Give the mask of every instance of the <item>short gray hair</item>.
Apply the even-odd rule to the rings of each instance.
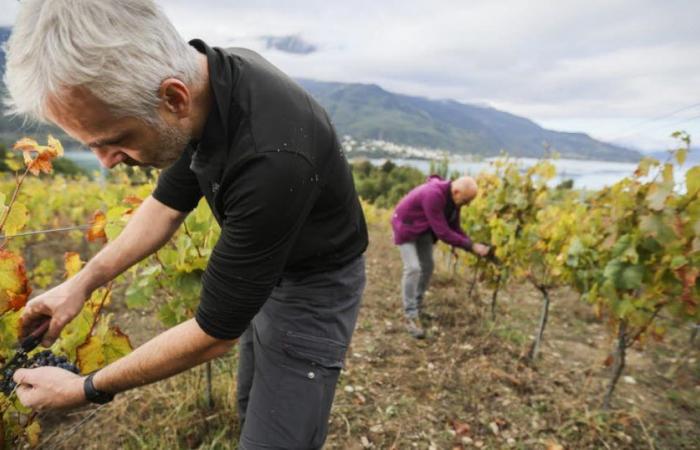
[[[159,103],[158,90],[163,80],[173,76],[188,84],[194,82],[199,72],[197,51],[186,43],[159,7],[151,0],[24,0],[6,47],[7,67],[4,79],[10,95],[6,102],[10,112],[47,122],[46,101],[50,96],[59,99],[63,90],[75,87],[85,88],[112,108],[112,112],[120,116],[133,116],[150,122],[156,119],[156,109]]]

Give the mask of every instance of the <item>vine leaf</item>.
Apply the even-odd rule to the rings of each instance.
[[[63,156],[64,152],[63,148],[59,140],[49,135],[47,145],[39,145],[34,139],[28,138],[22,138],[14,144],[13,149],[23,153],[24,161],[28,169],[32,174],[37,175],[42,172],[48,174],[52,173],[53,168],[52,164],[52,160],[59,156]]]
[[[101,319],[86,342],[77,348],[77,363],[82,373],[89,373],[99,369],[131,352],[132,347],[128,337],[117,327],[109,327],[109,316]]]
[[[696,194],[700,189],[700,166],[696,166],[686,171],[686,186],[688,195],[692,196]]]
[[[66,252],[64,256],[65,267],[66,271],[66,278],[70,278],[76,274],[80,271],[83,265],[83,261],[81,261],[79,253],[74,252]]]
[[[99,240],[107,241],[107,237],[105,232],[105,228],[107,221],[105,214],[101,211],[97,210],[93,215],[89,223],[92,226],[87,230],[86,237],[88,241],[93,242]]]
[[[29,212],[27,208],[23,203],[15,202],[7,217],[4,227],[4,234],[7,236],[12,236],[16,234],[25,226],[29,218]]]
[[[25,435],[29,444],[32,448],[37,446],[39,444],[41,429],[39,422],[35,420],[25,428]]]
[[[17,311],[24,306],[31,291],[28,282],[24,261],[22,257],[7,250],[0,250],[0,314],[4,313],[9,310]]]
[[[143,201],[144,200],[139,197],[134,195],[127,195],[123,200],[124,203],[133,207],[138,207]]]

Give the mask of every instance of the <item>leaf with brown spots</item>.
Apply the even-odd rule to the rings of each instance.
[[[10,310],[16,311],[23,307],[31,291],[29,286],[24,262],[23,258],[7,250],[0,250],[0,314]]]
[[[107,222],[105,214],[101,211],[97,210],[93,215],[89,223],[92,226],[87,230],[86,237],[88,241],[93,242],[99,240],[107,241],[107,237],[105,231],[105,227]]]
[[[47,145],[40,145],[34,140],[30,138],[23,138],[16,142],[12,148],[16,151],[22,151],[25,163],[28,169],[32,174],[37,175],[42,172],[48,174],[53,171],[52,160],[64,154],[63,148],[59,140],[49,135]]]

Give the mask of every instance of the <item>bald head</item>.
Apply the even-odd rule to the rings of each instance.
[[[451,192],[454,203],[458,206],[466,205],[473,199],[475,198],[478,192],[477,182],[470,176],[463,176],[451,182]]]

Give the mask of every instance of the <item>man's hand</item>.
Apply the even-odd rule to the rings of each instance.
[[[62,329],[80,312],[88,295],[77,287],[71,279],[57,286],[43,294],[28,301],[21,317],[22,329],[22,335],[28,335],[49,317],[51,321],[49,328],[43,337],[42,344],[45,348],[51,346],[60,334]]]
[[[479,256],[484,257],[488,255],[490,248],[489,246],[482,244],[478,243],[474,243],[472,247],[472,252]]]
[[[33,369],[20,369],[15,372],[13,379],[18,385],[16,392],[21,403],[25,406],[38,411],[73,408],[87,403],[84,391],[84,378],[69,371],[55,367],[41,367]]]

